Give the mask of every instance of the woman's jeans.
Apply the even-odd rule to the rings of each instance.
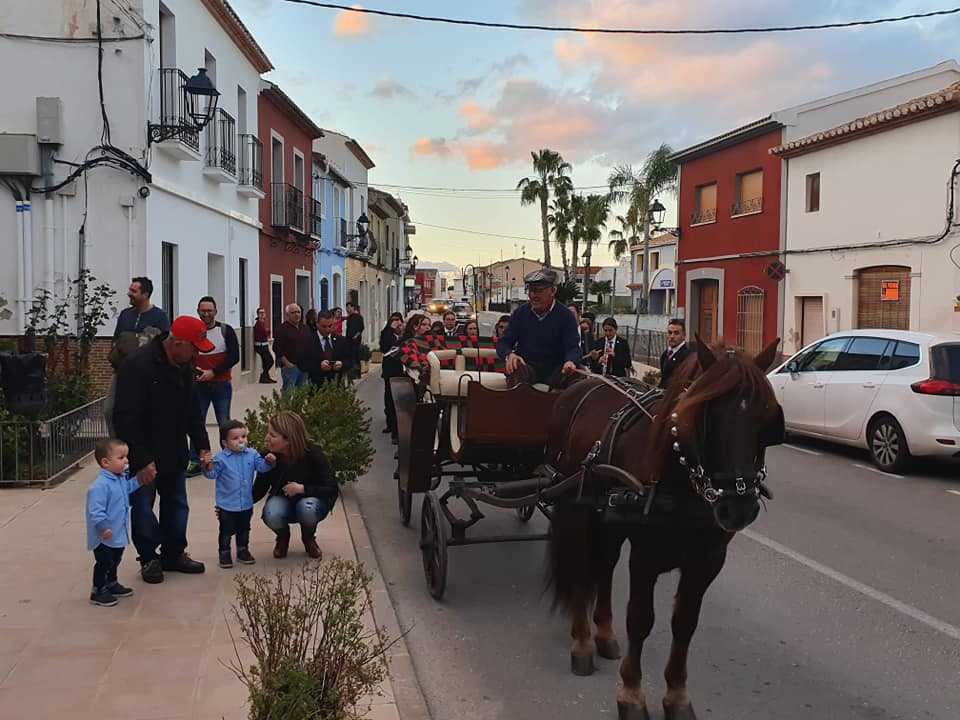
[[[268,499],[263,509],[262,518],[265,524],[272,530],[279,535],[289,534],[289,525],[295,523],[300,524],[302,537],[311,538],[315,535],[317,525],[328,515],[330,508],[326,500],[313,497],[288,498],[284,496],[273,496]]]

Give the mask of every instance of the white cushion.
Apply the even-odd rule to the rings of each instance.
[[[452,454],[456,457],[459,453],[462,446],[462,442],[459,433],[459,418],[460,408],[458,404],[452,403],[449,409],[449,423],[450,447]]]
[[[448,397],[455,397],[459,396],[466,397],[468,385],[470,381],[479,382],[485,387],[493,389],[507,390],[507,379],[505,375],[495,372],[462,371],[454,370],[440,370],[437,374],[438,395]],[[465,377],[469,376],[470,380],[462,379]]]

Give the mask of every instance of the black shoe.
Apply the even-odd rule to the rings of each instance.
[[[205,572],[205,567],[203,563],[191,559],[187,553],[183,552],[179,556],[172,558],[164,558],[162,562],[162,569],[165,571],[172,571],[190,574],[201,574]]]
[[[163,572],[163,567],[158,557],[141,564],[141,576],[144,582],[151,584],[157,584],[162,583],[164,579]]]
[[[90,603],[96,606],[107,607],[115,606],[118,602],[117,598],[108,590],[105,587],[100,589],[95,589],[91,592],[90,599]]]
[[[230,549],[225,550],[219,550],[219,568],[233,568],[233,563]],[[239,558],[239,552],[238,554],[238,560]]]
[[[398,446],[399,442],[398,437],[397,435],[393,435],[391,438],[391,442],[393,446]]]
[[[238,548],[237,553],[237,562],[244,564],[255,564],[256,560],[250,553],[248,548],[244,547],[242,548]]]
[[[382,431],[383,434],[390,434],[393,432],[392,431],[389,427],[385,427]]]
[[[115,598],[126,598],[134,595],[134,590],[119,583],[120,582],[115,581],[106,588]]]
[[[188,465],[185,473],[186,477],[195,477],[200,475],[202,471],[199,463],[191,461]]]
[[[271,378],[267,377],[263,378],[262,378],[258,381],[262,384],[275,384],[277,381]]]

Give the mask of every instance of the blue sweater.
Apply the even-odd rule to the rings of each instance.
[[[256,473],[266,473],[273,468],[259,452],[251,448],[247,448],[238,454],[225,448],[215,456],[211,469],[205,473],[206,477],[216,480],[215,492],[216,506],[227,511],[243,511],[253,507],[253,485]]]
[[[551,310],[541,318],[534,313],[529,303],[523,304],[512,313],[507,329],[496,345],[499,358],[504,359],[512,352],[519,354],[527,363],[557,370],[568,360],[578,364],[580,360],[579,345],[579,332],[576,319],[571,311],[565,306],[555,302]]]
[[[129,542],[129,495],[140,487],[139,481],[124,474],[120,477],[102,468],[96,479],[88,489],[86,499],[87,550],[92,550],[101,544],[114,548],[125,548]],[[108,540],[101,540],[100,535],[106,529],[112,530],[112,538]]]

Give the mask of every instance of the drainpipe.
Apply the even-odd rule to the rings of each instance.
[[[18,306],[18,335],[24,334],[26,327],[26,293],[24,236],[23,221],[23,204],[21,200],[15,201],[17,230],[16,232],[18,267],[17,284],[17,293],[16,302]]]
[[[54,293],[55,289],[54,260],[54,245],[55,229],[54,202],[51,193],[47,193],[44,202],[44,217],[45,265],[44,282],[45,286],[49,292]]]
[[[33,229],[32,204],[28,199],[21,203],[23,219],[23,240],[24,252],[23,256],[24,272],[24,299],[28,304],[33,295],[34,285],[33,254],[32,256],[33,242]]]

